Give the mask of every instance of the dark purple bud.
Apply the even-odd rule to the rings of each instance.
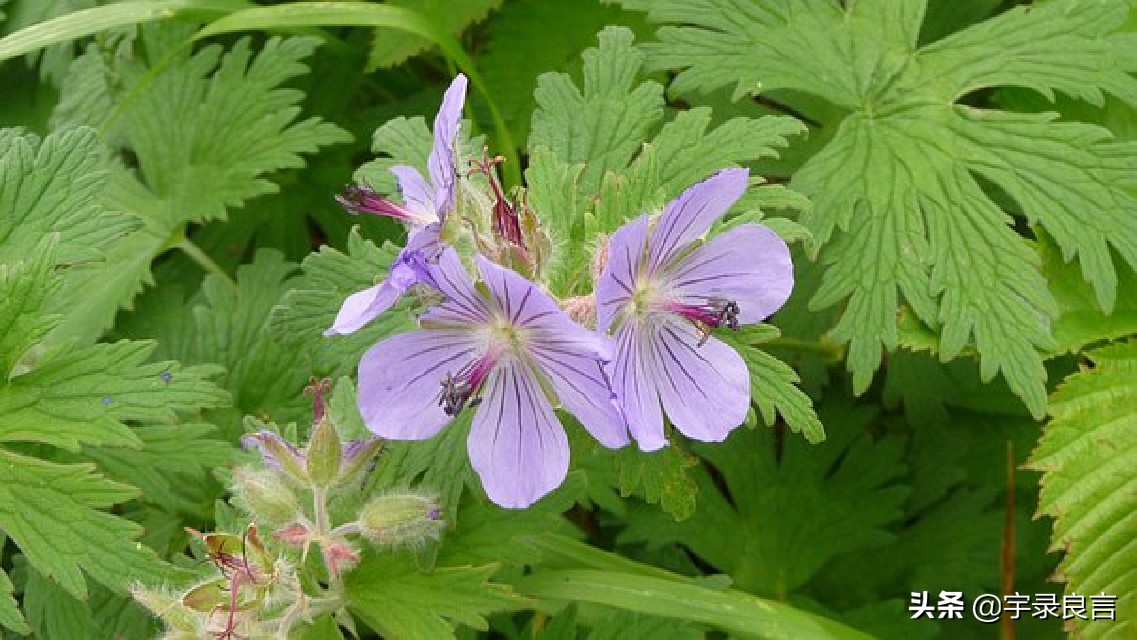
[[[351,214],[368,214],[389,217],[406,222],[414,222],[419,218],[403,206],[395,203],[381,196],[369,187],[363,187],[356,185],[348,185],[343,193],[335,196],[336,201]]]

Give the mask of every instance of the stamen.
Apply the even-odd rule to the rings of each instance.
[[[335,196],[336,201],[351,214],[368,214],[389,217],[405,222],[412,223],[416,221],[418,217],[404,207],[382,197],[369,187],[363,187],[356,185],[347,185],[343,193]]]
[[[709,337],[712,329],[723,327],[736,331],[739,327],[738,317],[740,313],[739,305],[735,301],[718,298],[708,298],[704,304],[689,304],[671,301],[664,306],[667,310],[680,315],[692,322],[700,332],[701,336],[699,347],[703,345]]]
[[[481,403],[480,395],[486,379],[496,363],[497,358],[488,353],[481,358],[465,366],[455,374],[447,373],[441,382],[442,390],[439,397],[439,405],[448,416],[455,416],[468,406],[474,407]]]

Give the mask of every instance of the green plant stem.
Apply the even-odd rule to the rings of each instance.
[[[211,257],[190,240],[183,236],[171,246],[182,251],[190,258],[208,273],[218,276],[231,287],[236,288],[237,284]]]
[[[814,353],[825,356],[832,361],[838,361],[844,358],[844,346],[830,341],[823,338],[815,341],[789,337],[778,337],[764,344],[765,347],[778,348],[796,351]]]

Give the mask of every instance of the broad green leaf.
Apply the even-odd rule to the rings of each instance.
[[[142,227],[106,248],[107,260],[84,268],[69,281],[71,292],[84,291],[78,302],[80,313],[68,314],[57,334],[91,341],[106,329],[120,306],[128,306],[145,284],[151,283],[150,264],[157,255],[175,246],[192,252],[183,235],[186,224],[225,217],[227,210],[278,188],[265,174],[303,166],[302,155],[314,152],[323,146],[348,140],[346,132],[317,118],[298,120],[302,92],[278,86],[308,71],[302,60],[310,55],[317,42],[308,38],[269,39],[255,55],[247,39],[238,42],[227,54],[214,44],[192,55],[186,45],[190,31],[166,25],[144,27],[133,49],[125,46],[105,53],[105,61],[93,50],[74,63],[89,72],[101,72],[107,78],[102,86],[77,72],[65,83],[62,104],[84,104],[84,94],[95,92],[91,105],[107,111],[84,119],[109,127],[116,143],[129,149],[137,162],[137,173],[118,167],[112,170],[104,201],[110,209],[130,214]],[[70,111],[59,111],[56,117],[67,121]]]
[[[305,259],[301,266],[302,274],[274,308],[267,327],[274,339],[291,348],[307,354],[312,363],[313,374],[335,377],[351,373],[363,352],[381,338],[413,326],[410,315],[394,311],[384,314],[366,327],[351,335],[326,337],[322,334],[332,323],[344,299],[350,294],[374,285],[376,278],[384,278],[397,252],[391,247],[380,248],[353,231],[348,237],[347,254],[326,246]]]
[[[482,565],[495,562],[514,569],[538,565],[544,557],[543,549],[532,541],[536,536],[555,535],[572,536],[579,533],[561,514],[573,505],[571,500],[546,499],[525,510],[502,509],[487,501],[477,500],[466,500],[462,502],[439,546],[437,561],[441,566],[456,566],[460,564]]]
[[[54,310],[58,312],[53,341],[78,336],[82,342],[93,340],[95,332],[83,334],[71,328],[91,322],[89,305],[108,305],[107,300],[87,289],[93,273],[118,272],[116,249],[140,232],[138,221],[129,216],[108,212],[100,203],[107,183],[108,153],[90,128],[77,128],[52,134],[43,139],[8,129],[0,137],[7,141],[0,157],[0,208],[11,213],[0,220],[0,264],[25,257],[47,232],[58,233],[59,241],[54,259],[65,266],[62,294],[54,298]],[[118,304],[113,297],[108,303],[112,309]]]
[[[35,629],[36,637],[46,640],[66,640],[72,638],[90,638],[96,635],[87,604],[65,591],[61,587],[38,571],[33,570],[28,572],[28,578],[24,587],[23,601],[29,624]]]
[[[133,427],[133,432],[141,444],[135,449],[120,447],[89,447],[84,449],[83,455],[97,463],[101,471],[113,480],[129,484],[142,490],[141,500],[168,508],[183,506],[176,490],[185,486],[200,486],[206,483],[211,469],[227,467],[234,459],[236,451],[230,443],[215,437],[216,427],[209,424],[177,424],[171,425]]]
[[[634,492],[641,493],[648,503],[657,504],[677,521],[688,519],[695,511],[698,488],[695,482],[690,476],[688,469],[698,463],[696,458],[680,450],[677,444],[673,443],[662,451],[647,453],[638,451],[632,446],[614,452],[617,476],[616,484],[624,497]]]
[[[1132,632],[1137,602],[1137,550],[1132,533],[1137,527],[1137,493],[1133,471],[1137,465],[1137,347],[1133,341],[1094,350],[1087,355],[1093,365],[1068,377],[1050,399],[1050,421],[1028,465],[1043,473],[1039,512],[1055,518],[1051,551],[1062,550],[1065,554],[1057,575],[1066,583],[1066,592],[1089,596],[1104,593],[1117,596],[1117,620],[1076,621],[1078,632],[1085,638],[1121,638]]]
[[[972,346],[980,355],[984,380],[1001,372],[1037,418],[1044,414],[1046,375],[1040,352],[1053,348],[1049,320],[1059,309],[1045,288],[1039,262],[1029,243],[1012,230],[1010,215],[988,195],[984,182],[1000,187],[1029,221],[1038,223],[1054,237],[1066,260],[1078,257],[1084,279],[1093,285],[1099,307],[1108,312],[1116,298],[1116,272],[1111,250],[1131,265],[1137,265],[1137,198],[1129,190],[1137,146],[1111,141],[1105,129],[1073,122],[1055,122],[1053,116],[1015,114],[954,104],[977,90],[1001,86],[1023,86],[1048,96],[1058,92],[1099,104],[1106,93],[1137,103],[1137,81],[1126,73],[1133,65],[1121,28],[1128,9],[1125,0],[1063,0],[1013,9],[925,46],[917,44],[926,4],[920,0],[875,0],[844,4],[818,0],[782,0],[741,6],[725,0],[625,0],[624,6],[647,11],[650,20],[670,24],[657,31],[660,42],[646,45],[650,69],[679,69],[672,89],[682,92],[733,87],[736,96],[787,89],[817,96],[849,110],[834,139],[795,174],[790,186],[813,198],[814,206],[800,219],[820,243],[827,278],[812,302],[819,308],[843,303],[845,309],[832,336],[849,344],[848,361],[857,392],[867,388],[884,352],[898,345],[897,312],[905,303],[937,336],[941,358],[950,359]]]
[[[920,33],[920,43],[927,43],[933,42],[973,24],[989,17],[998,10],[1000,4],[999,0],[929,0],[923,24]]]
[[[304,166],[301,154],[313,153],[325,145],[350,140],[341,128],[315,117],[297,121],[301,92],[280,85],[308,71],[302,60],[310,56],[318,42],[311,38],[270,38],[255,55],[248,38],[241,39],[226,53],[217,45],[208,45],[195,55],[173,48],[179,33],[144,29],[142,43],[150,51],[148,66],[121,61],[121,71],[127,78],[124,118],[130,122],[127,132],[131,149],[138,155],[139,176],[156,198],[150,210],[138,213],[163,220],[176,227],[179,223],[225,217],[226,210],[256,196],[276,191],[278,187],[264,177],[265,173]],[[156,68],[161,54],[172,57]]]
[[[437,568],[429,572],[422,571],[404,554],[400,555],[367,553],[360,565],[344,579],[349,608],[362,621],[385,637],[410,638],[455,638],[453,623],[466,625],[482,630],[487,629],[486,615],[518,608],[526,601],[512,593],[508,587],[488,581],[496,569],[496,565]]]
[[[1121,338],[1137,333],[1137,272],[1128,265],[1119,265],[1117,270],[1118,286],[1117,302],[1111,312],[1104,313],[1096,302],[1093,292],[1087,288],[1075,264],[1064,261],[1059,250],[1048,237],[1039,240],[1039,250],[1050,289],[1058,302],[1059,314],[1053,326],[1056,345],[1053,354],[1072,353],[1098,342]]]
[[[404,7],[416,11],[422,16],[453,36],[457,36],[470,25],[483,21],[491,12],[501,6],[503,0],[394,0],[388,5]],[[403,31],[377,30],[368,55],[368,70],[399,65],[411,57],[429,49],[433,44],[429,39]]]
[[[539,0],[523,0],[513,2],[486,24],[486,41],[478,61],[488,86],[517,140],[526,140],[532,114],[536,104],[533,94],[539,75],[552,71],[578,72],[581,65],[578,53],[596,41],[596,33],[607,25],[621,24],[632,27],[637,33],[643,33],[645,24],[640,16],[599,2],[562,3]]]
[[[19,372],[14,370],[29,349],[38,344],[56,323],[57,317],[45,313],[50,299],[58,288],[58,280],[55,276],[57,236],[47,236],[30,248],[28,260],[9,264],[0,263],[0,330],[0,374],[6,383],[9,377]]]
[[[99,142],[95,131],[84,127],[55,133],[43,138],[6,129],[0,136],[4,147],[0,152],[0,209],[6,213],[0,220],[0,265],[26,256],[45,234],[54,232],[60,235],[56,257],[60,262],[75,263],[97,260],[102,250],[136,226],[129,217],[105,211],[97,202],[106,182],[107,152]]]
[[[135,523],[101,510],[136,497],[137,491],[127,486],[109,481],[96,474],[92,464],[55,464],[0,449],[0,527],[16,544],[36,570],[57,583],[68,593],[78,598],[86,598],[87,588],[84,573],[112,589],[122,590],[134,580],[156,581],[163,577],[164,570],[157,558],[148,548],[130,542],[142,531]]]
[[[138,446],[140,442],[126,421],[173,422],[177,412],[224,405],[229,398],[209,380],[218,373],[215,367],[182,367],[172,362],[147,362],[154,345],[122,341],[114,344],[100,344],[63,351],[55,348],[41,348],[24,358],[0,386],[0,441],[40,442],[76,451],[80,445]],[[0,359],[8,368],[42,337],[52,321],[46,310],[51,301],[43,292],[55,292],[56,279],[51,270],[55,262],[53,242],[48,238],[33,251],[34,263],[15,269],[0,267],[0,287],[6,295],[0,307],[0,320],[7,330],[0,344]]]
[[[895,483],[905,468],[900,460],[904,441],[897,437],[874,442],[863,426],[874,416],[872,410],[831,406],[822,412],[831,428],[827,441],[813,446],[798,438],[780,438],[773,429],[739,429],[722,445],[701,445],[694,448],[720,473],[725,482],[725,494],[706,471],[698,474],[699,498],[694,517],[677,524],[646,510],[630,520],[624,539],[645,541],[655,548],[678,541],[708,563],[730,575],[740,588],[761,595],[779,598],[806,583],[826,562],[838,555],[884,545],[894,538],[887,528],[900,519],[907,489]]]
[[[543,146],[553,151],[560,161],[570,164],[585,163],[585,168],[580,178],[579,189],[589,195],[599,193],[601,180],[608,171],[623,169],[646,138],[648,131],[663,117],[663,88],[656,82],[635,83],[645,56],[632,46],[632,33],[627,29],[610,27],[599,34],[599,47],[584,52],[583,89],[577,87],[567,74],[544,74],[539,78],[535,95],[539,108],[534,112],[528,147],[531,152]]]
[[[301,393],[311,374],[308,362],[299,350],[276,341],[267,330],[270,313],[283,294],[290,289],[296,265],[283,260],[280,254],[271,250],[257,251],[252,263],[237,268],[236,285],[216,274],[207,275],[201,287],[201,302],[192,308],[191,328],[193,338],[177,356],[180,360],[192,362],[217,362],[227,370],[219,383],[233,395],[235,408],[241,413],[283,422],[302,419],[308,415],[308,402]]]
[[[687,519],[695,512],[698,489],[691,468],[698,464],[698,459],[683,449],[679,441],[674,438],[668,447],[654,452],[643,452],[633,445],[615,450],[604,448],[576,430],[570,430],[570,441],[580,468],[584,471],[587,482],[587,498],[596,505],[620,517],[626,517],[628,502],[623,499],[633,495],[651,504],[658,504],[663,511],[677,521]]]
[[[194,411],[201,408],[225,406],[230,398],[211,381],[220,373],[216,366],[183,367],[173,362],[149,362],[153,344],[123,341],[113,344],[101,344],[54,355],[29,372],[12,379],[0,387],[0,441],[33,441],[73,450],[81,444],[138,447],[138,437],[125,423],[129,421],[173,423],[179,411]]]
[[[295,627],[294,636],[295,640],[344,640],[345,636],[340,629],[335,620],[331,615],[324,615],[319,617],[314,621],[308,624],[302,624]]]
[[[96,628],[101,637],[114,638],[138,638],[151,637],[157,633],[158,624],[152,616],[128,595],[115,592],[94,584],[88,604]]]

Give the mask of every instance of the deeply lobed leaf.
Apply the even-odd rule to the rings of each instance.
[[[847,363],[858,391],[866,389],[885,351],[898,346],[897,314],[907,307],[937,333],[941,358],[953,358],[969,345],[980,355],[986,380],[1001,372],[1036,417],[1044,413],[1046,376],[1041,353],[1053,348],[1050,326],[1058,307],[1047,291],[1031,245],[1011,230],[1011,216],[990,198],[987,181],[1006,191],[1028,220],[1036,221],[1054,236],[1067,262],[1077,256],[1103,310],[1112,308],[1117,286],[1111,249],[1131,265],[1137,265],[1137,201],[1128,190],[1137,152],[1130,144],[1111,142],[1105,129],[1076,123],[1055,123],[1052,116],[1030,116],[952,105],[974,90],[1004,85],[1024,86],[1049,95],[1056,91],[1099,103],[1106,92],[1129,102],[1137,101],[1137,82],[1126,73],[1132,65],[1119,30],[1128,11],[1124,0],[1062,0],[1010,11],[931,44],[917,45],[925,8],[923,0],[874,0],[843,4],[820,0],[753,3],[723,0],[624,1],[624,6],[647,11],[652,21],[682,25],[660,27],[658,43],[646,45],[650,69],[679,69],[673,88],[681,92],[734,86],[735,96],[786,89],[812,94],[849,110],[834,139],[795,175],[790,185],[814,199],[814,206],[801,218],[820,244],[828,273],[813,302],[817,308],[846,303],[833,336],[849,344]]]

